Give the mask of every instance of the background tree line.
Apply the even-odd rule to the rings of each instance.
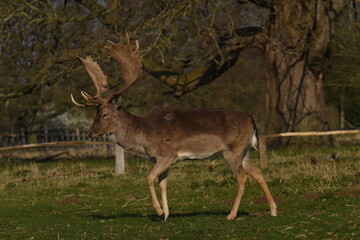
[[[139,39],[143,56],[144,76],[124,97],[125,106],[136,112],[145,112],[154,106],[171,104],[192,107],[222,107],[244,111],[254,115],[264,132],[277,132],[311,130],[324,130],[338,127],[337,109],[343,114],[345,127],[360,126],[359,42],[359,2],[355,0],[281,0],[172,0],[156,1],[134,0],[4,0],[0,4],[0,49],[0,118],[2,130],[12,128],[36,128],[46,123],[65,124],[66,120],[75,125],[86,125],[85,120],[91,118],[91,111],[84,117],[69,101],[70,93],[78,94],[80,89],[91,93],[94,89],[76,57],[90,55],[97,60],[111,79],[111,83],[115,88],[121,81],[121,73],[116,63],[105,55],[102,49],[107,40],[118,41],[120,35],[127,31],[132,39]],[[61,122],[55,119],[61,115]]]

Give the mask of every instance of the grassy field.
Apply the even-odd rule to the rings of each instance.
[[[210,161],[187,161],[176,163],[170,170],[168,189],[170,216],[167,222],[162,222],[153,211],[145,176],[153,164],[139,158],[127,159],[127,174],[120,176],[114,176],[113,159],[77,159],[38,163],[23,163],[11,164],[0,160],[0,239],[195,239],[360,239],[360,147],[348,147],[346,148],[330,149],[273,151],[268,153],[270,167],[264,171],[271,191],[278,205],[279,217],[270,217],[269,208],[260,189],[254,181],[248,181],[237,219],[232,221],[226,220],[236,189],[236,183],[230,170],[223,158],[217,161],[211,172],[207,166]],[[340,152],[340,161],[331,160],[331,154],[335,151]],[[252,159],[257,162],[258,153],[252,152]]]

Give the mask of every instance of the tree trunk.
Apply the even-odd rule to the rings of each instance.
[[[265,131],[269,133],[311,130],[325,130],[329,128],[325,115],[324,109],[323,76],[323,64],[332,31],[332,22],[338,9],[335,9],[329,2],[317,0],[297,1],[292,1],[279,1],[272,8],[272,13],[266,30],[268,39],[264,49],[267,65],[267,95],[266,97],[268,122],[266,122]]]
[[[308,63],[308,54],[304,53],[299,56],[291,56],[268,49],[265,52],[267,60],[267,95],[266,97],[268,121],[266,123],[266,132],[272,133],[279,132],[314,130],[324,130],[328,128],[324,112],[323,74],[314,74],[310,69]]]

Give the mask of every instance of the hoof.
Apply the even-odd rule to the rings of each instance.
[[[226,218],[228,219],[226,220],[234,220],[236,217],[236,215],[230,214],[229,215],[228,214]]]
[[[160,208],[155,210],[157,215],[159,216],[163,216],[164,214],[163,210]]]
[[[167,220],[169,215],[167,215],[163,214],[162,217],[162,219],[165,223]]]
[[[276,217],[277,215],[277,208],[275,208],[271,210],[270,213],[270,214],[272,217]]]
[[[275,211],[276,212],[271,212],[271,216],[273,217],[277,217],[277,212]]]

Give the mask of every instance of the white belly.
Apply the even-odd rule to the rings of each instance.
[[[207,158],[215,154],[217,152],[204,152],[200,153],[184,152],[178,152],[177,155],[178,156],[174,161],[174,162],[181,161],[185,159],[202,159]]]

